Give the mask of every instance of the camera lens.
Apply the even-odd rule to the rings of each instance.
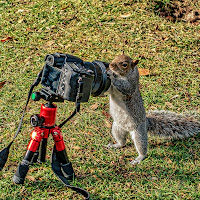
[[[111,82],[110,77],[108,76],[106,68],[108,67],[108,64],[100,61],[97,61],[97,60],[92,62],[92,65],[90,65],[90,69],[94,72],[95,76],[93,81],[91,95],[95,97],[98,96],[99,96],[108,90],[110,86]]]

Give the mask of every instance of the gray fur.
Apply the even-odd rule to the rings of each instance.
[[[148,130],[150,135],[157,135],[161,137],[167,138],[174,139],[189,137],[190,137],[198,133],[200,133],[200,122],[192,116],[191,116],[187,114],[180,114],[173,112],[161,110],[162,111],[154,110],[155,111],[150,110],[147,115]]]
[[[132,69],[125,75],[121,75],[116,73],[111,70],[111,86],[109,90],[110,98],[110,113],[114,121],[112,127],[112,134],[117,143],[108,145],[109,148],[119,148],[125,145],[128,133],[130,133],[134,143],[139,156],[134,160],[130,163],[133,164],[140,163],[145,157],[147,153],[147,147],[148,143],[147,130],[150,135],[156,135],[161,137],[170,138],[178,138],[189,137],[196,134],[200,132],[200,122],[199,122],[191,116],[180,114],[174,112],[153,110],[155,111],[149,111],[146,118],[146,114],[142,98],[140,93],[139,86],[139,74],[137,66]]]

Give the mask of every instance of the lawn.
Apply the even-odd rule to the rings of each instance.
[[[0,91],[0,150],[7,146],[17,130],[30,86],[43,66],[46,54],[60,52],[74,55],[86,61],[100,60],[110,62],[123,51],[132,58],[141,60],[137,67],[150,70],[150,76],[140,76],[140,87],[146,110],[153,109],[163,109],[180,112],[200,113],[200,94],[199,90],[200,76],[200,21],[191,22],[170,17],[159,14],[168,5],[172,5],[172,0],[128,0],[124,1],[114,0],[57,1],[37,0],[10,0],[0,2],[0,81],[7,81]],[[125,148],[117,150],[110,150],[105,147],[110,142],[114,142],[110,133],[112,120],[109,116],[109,98],[106,94],[105,97],[90,97],[89,102],[82,103],[80,112],[62,128],[64,138],[68,155],[76,173],[77,177],[71,184],[88,190],[92,199],[196,199],[200,198],[200,135],[187,139],[175,141],[168,141],[157,138],[149,138],[148,157],[141,164],[133,166],[129,163],[137,154],[130,137]],[[0,173],[0,199],[4,200],[47,199],[82,199],[82,196],[65,187],[57,178],[51,170],[50,159],[53,146],[52,136],[48,139],[47,162],[43,164],[37,164],[31,166],[23,185],[15,185],[12,180],[14,174],[25,153],[30,138],[30,134],[33,129],[29,121],[31,115],[39,113],[41,103],[45,103],[44,99],[38,102],[30,101],[26,113],[21,131],[10,151],[9,158],[4,168]],[[64,103],[58,103],[57,123],[59,124],[74,110],[75,104],[66,100]],[[200,2],[192,0],[189,5],[196,10],[200,10]],[[39,90],[42,86],[38,86],[35,91]],[[174,6],[168,6],[170,10]]]

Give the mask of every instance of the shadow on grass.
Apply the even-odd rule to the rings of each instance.
[[[132,159],[133,155],[131,153],[124,156],[123,161],[119,158],[111,163],[108,163],[109,166],[106,173],[99,176],[103,179],[113,179],[113,176],[120,177],[122,182],[126,182],[127,179],[138,181],[142,179],[149,181],[151,180],[152,176],[156,176],[159,179],[168,179],[176,181],[185,181],[196,182],[197,178],[200,174],[197,165],[199,158],[199,149],[200,133],[194,137],[168,141],[164,140],[150,140],[149,145],[149,155],[141,164],[137,165],[130,165],[129,162],[130,158]],[[128,148],[135,150],[134,145],[130,142],[128,142],[126,147],[119,151],[124,151]],[[98,168],[103,168],[105,164],[98,163]]]
[[[160,141],[155,141],[151,140],[149,143],[149,149],[154,149],[158,148],[158,147],[163,149],[167,153],[164,155],[168,154],[170,159],[172,159],[176,164],[180,164],[180,161],[186,161],[195,162],[199,157],[199,148],[200,134],[197,135],[189,138],[167,141],[166,140]],[[161,157],[164,158],[165,158],[165,156]]]

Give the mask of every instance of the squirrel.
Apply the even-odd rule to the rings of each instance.
[[[119,148],[125,146],[127,135],[130,134],[133,141],[136,149],[139,155],[136,159],[131,161],[131,164],[137,164],[144,160],[147,154],[148,139],[147,132],[151,135],[156,135],[162,137],[173,139],[182,138],[192,136],[200,132],[200,122],[195,117],[168,111],[160,110],[154,110],[150,111],[146,114],[144,106],[143,101],[139,88],[139,72],[137,66],[138,60],[134,61],[128,56],[124,54],[114,57],[116,58],[109,64],[109,72],[111,80],[111,85],[108,91],[109,93],[110,113],[113,119],[112,129],[111,131],[113,136],[117,143],[115,144],[108,144],[107,148]]]

